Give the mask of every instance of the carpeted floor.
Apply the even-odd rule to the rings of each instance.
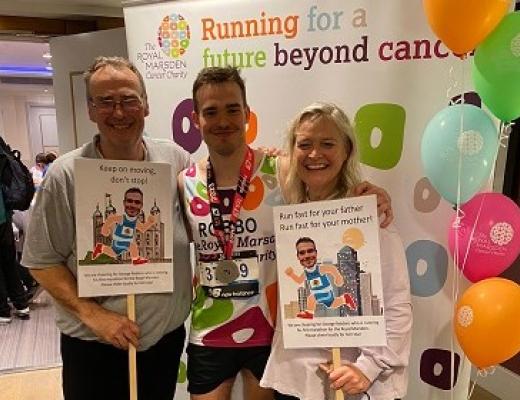
[[[49,369],[0,375],[1,400],[63,400],[61,392],[61,368],[53,368]],[[477,386],[470,400],[511,400],[514,398],[508,399],[500,399],[494,396]]]
[[[46,368],[60,365],[59,346],[59,334],[54,321],[54,309],[48,294],[44,292],[39,295],[34,303],[30,305],[31,311],[29,320],[22,320],[14,318],[10,324],[4,325],[0,325],[0,374],[8,372],[38,369],[39,368]]]
[[[2,400],[63,400],[61,389],[61,368],[46,369],[8,374],[0,374],[0,391]]]

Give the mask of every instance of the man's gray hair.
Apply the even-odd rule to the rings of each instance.
[[[135,65],[131,62],[123,57],[113,56],[108,57],[104,56],[100,56],[95,59],[93,64],[89,68],[83,75],[86,86],[87,98],[89,100],[91,100],[90,89],[90,81],[94,73],[100,69],[109,66],[115,69],[121,70],[126,68],[132,71],[138,78],[140,83],[141,89],[141,96],[145,105],[147,104],[147,95],[144,80],[141,74]]]

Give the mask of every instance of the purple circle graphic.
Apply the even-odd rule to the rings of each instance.
[[[469,92],[465,92],[463,95],[464,103],[467,104],[471,104],[477,107],[482,108],[482,102],[480,97],[477,92],[471,91]],[[450,99],[449,105],[459,104],[461,102],[462,96],[461,94],[455,96]]]
[[[432,386],[442,390],[449,390],[455,386],[458,378],[461,359],[460,355],[456,353],[452,354],[449,350],[434,348],[429,348],[422,353],[420,363],[420,377],[422,381]],[[454,372],[452,378],[452,356],[453,360]]]
[[[179,145],[191,154],[195,152],[200,146],[202,141],[202,137],[199,131],[191,120],[191,114],[194,110],[193,101],[192,99],[185,99],[178,104],[173,114],[172,121],[172,130],[173,140]],[[187,132],[184,131],[183,126],[184,117],[188,119],[190,123],[189,128]]]

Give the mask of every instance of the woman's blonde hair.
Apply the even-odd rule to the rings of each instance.
[[[305,122],[315,122],[323,118],[325,118],[335,124],[342,136],[347,154],[347,158],[342,167],[339,173],[336,190],[331,194],[330,198],[343,198],[351,195],[351,191],[360,181],[360,173],[358,151],[354,131],[349,119],[343,111],[336,104],[321,102],[315,102],[302,110],[293,120],[289,126],[287,134],[287,147],[290,161],[288,172],[284,187],[284,196],[287,203],[291,204],[304,202],[308,201],[307,192],[305,185],[299,177],[297,173],[297,166],[294,157],[294,151],[296,143],[296,133],[300,127]]]

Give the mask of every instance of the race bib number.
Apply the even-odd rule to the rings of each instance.
[[[203,262],[199,263],[199,274],[201,285],[208,287],[219,287],[225,285],[232,284],[236,282],[258,280],[259,274],[258,262],[257,262],[256,258],[248,258],[244,259],[237,259],[233,260],[237,270],[238,276],[232,282],[228,282],[225,280],[218,280],[221,266],[219,261],[213,262]]]
[[[259,294],[259,265],[255,256],[250,258],[236,258],[231,261],[229,260],[210,262],[199,262],[198,266],[200,283],[208,296],[214,298],[233,298],[250,297]]]

